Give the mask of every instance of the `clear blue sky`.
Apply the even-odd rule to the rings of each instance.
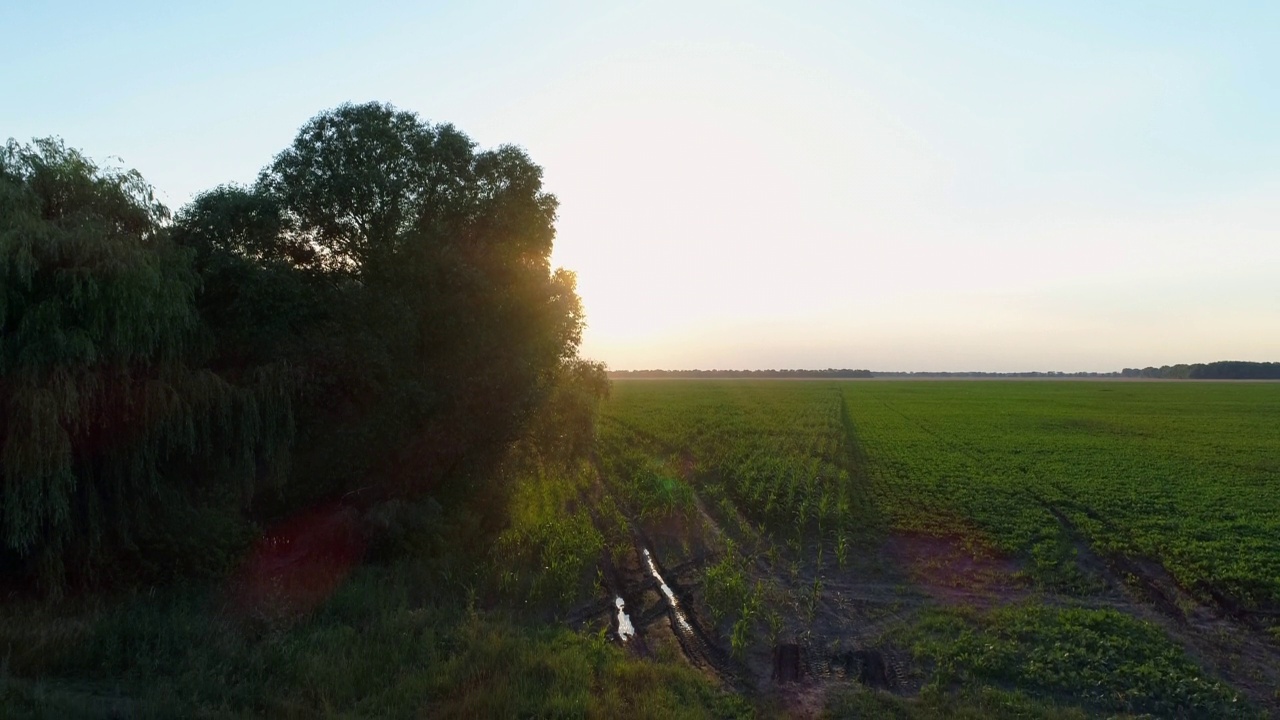
[[[250,181],[311,115],[345,101],[381,100],[460,127],[485,147],[509,142],[527,147],[562,203],[555,260],[577,271],[590,325],[583,351],[616,367],[862,367],[917,370],[1111,370],[1126,366],[1226,359],[1280,360],[1280,2],[883,2],[218,3],[8,3],[2,10],[0,137],[60,136],[93,157],[138,168],[174,208],[217,183]]]

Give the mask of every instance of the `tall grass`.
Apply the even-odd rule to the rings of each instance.
[[[297,717],[696,717],[748,715],[747,704],[722,693],[695,671],[676,664],[662,665],[632,657],[600,636],[578,634],[562,627],[519,621],[506,611],[468,608],[465,600],[433,597],[431,578],[417,573],[410,562],[387,567],[361,569],[312,617],[269,624],[233,615],[218,603],[219,592],[206,589],[121,598],[108,604],[67,614],[9,607],[0,619],[0,645],[7,659],[0,681],[1,717]]]
[[[477,507],[400,504],[384,523],[393,545],[376,554],[382,562],[356,568],[330,597],[301,615],[245,606],[233,583],[169,588],[53,605],[12,601],[0,605],[0,717],[270,717],[274,718],[385,717],[737,717],[751,714],[751,705],[727,693],[687,665],[638,658],[594,632],[576,632],[555,621],[555,613],[593,595],[597,563],[607,546],[593,519],[589,492],[594,476],[589,465],[513,465],[504,527],[495,535],[485,527]]]

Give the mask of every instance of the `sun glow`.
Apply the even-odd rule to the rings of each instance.
[[[0,109],[1,123],[18,137],[54,132],[76,140],[92,156],[118,155],[162,190],[173,207],[226,178],[249,182],[307,116],[343,101],[377,98],[463,128],[485,148],[508,142],[525,146],[561,202],[555,262],[576,272],[589,323],[583,351],[616,367],[876,367],[884,369],[1114,370],[1122,366],[1280,357],[1280,313],[1279,277],[1280,100],[1271,77],[1280,57],[1267,32],[1280,19],[1271,5],[1245,3],[1207,9],[1179,3],[1141,12],[1073,3],[986,6],[969,3],[659,3],[636,5],[505,7],[414,8],[393,26],[358,17],[329,23],[318,13],[310,30],[349,38],[322,52],[308,34],[274,36],[269,53],[232,55],[225,77],[197,73],[199,53],[228,57],[212,40],[156,63],[148,42],[122,50],[102,40],[92,51],[162,69],[144,79],[121,73],[109,83],[82,73],[56,97],[37,97],[41,84],[18,78],[13,92],[37,98]],[[262,19],[293,28],[287,13]],[[233,87],[240,103],[217,102]]]

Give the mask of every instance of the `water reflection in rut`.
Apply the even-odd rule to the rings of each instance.
[[[678,601],[672,590],[665,582],[658,570],[649,550],[645,547],[644,552],[645,559],[652,575],[659,585],[663,593],[666,597],[676,620],[679,625],[681,630],[688,632],[693,631],[679,606]]]
[[[618,634],[620,639],[625,642],[636,633],[633,625],[625,611],[625,603],[622,597],[618,596],[616,599],[618,630]]]

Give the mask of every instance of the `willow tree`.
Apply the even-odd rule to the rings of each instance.
[[[0,156],[0,572],[34,577],[58,589],[68,580],[120,569],[123,562],[157,558],[138,549],[165,539],[164,528],[186,524],[192,508],[247,502],[256,485],[273,478],[273,461],[290,441],[292,423],[285,383],[269,365],[232,383],[205,366],[207,352],[193,298],[196,287],[190,252],[169,241],[166,211],[137,172],[102,169],[56,140],[39,140],[28,146],[8,141]]]

